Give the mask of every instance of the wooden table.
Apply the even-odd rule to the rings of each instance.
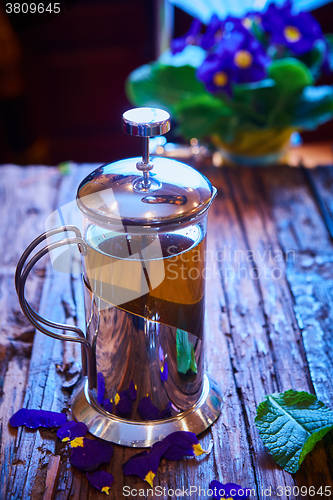
[[[281,470],[265,451],[254,424],[256,407],[268,393],[290,389],[312,391],[326,404],[333,406],[332,355],[333,308],[333,244],[326,225],[333,213],[333,168],[326,167],[309,170],[281,166],[267,169],[207,168],[203,171],[220,190],[211,210],[208,235],[207,322],[206,354],[209,372],[220,384],[225,398],[221,417],[201,439],[204,447],[213,439],[213,450],[205,460],[162,463],[154,484],[172,488],[195,485],[207,488],[210,481],[235,482],[245,487],[258,489],[281,486],[332,484],[332,435],[328,435],[306,459],[299,472],[293,476]],[[75,344],[57,341],[35,332],[21,312],[14,290],[13,277],[19,256],[31,240],[44,230],[44,220],[53,208],[73,199],[80,180],[92,169],[92,165],[73,165],[69,175],[62,175],[58,168],[38,166],[30,167],[3,166],[0,170],[2,245],[0,273],[1,284],[0,305],[1,310],[0,377],[1,454],[0,499],[34,498],[79,499],[105,498],[89,487],[83,474],[71,468],[64,447],[50,431],[33,432],[20,428],[17,432],[8,427],[8,418],[21,407],[38,408],[60,411],[68,407],[73,386],[79,375],[79,353]],[[29,299],[41,312],[58,321],[82,324],[82,301],[79,278],[53,275],[46,262],[35,270],[29,284]],[[110,498],[120,500],[123,485],[145,488],[145,484],[133,477],[123,478],[120,465],[137,451],[115,446],[114,457],[108,469],[115,475],[115,482]],[[319,207],[326,208],[326,223]]]

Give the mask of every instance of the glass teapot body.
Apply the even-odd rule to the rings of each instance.
[[[87,337],[92,346],[96,364],[97,382],[105,387],[103,396],[92,387],[91,397],[99,404],[121,417],[144,421],[174,416],[192,407],[201,395],[203,382],[203,360],[205,261],[207,214],[179,226],[164,225],[162,229],[110,231],[93,224],[87,224],[85,237],[86,251],[84,257],[84,285]],[[132,391],[133,400],[127,395]]]

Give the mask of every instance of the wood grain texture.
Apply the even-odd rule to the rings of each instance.
[[[329,434],[306,459],[299,473],[293,476],[281,470],[265,451],[254,424],[256,406],[271,392],[292,389],[314,392],[325,402],[332,405],[332,323],[333,258],[332,245],[326,226],[307,180],[300,169],[279,167],[267,169],[204,169],[205,173],[220,190],[211,210],[208,231],[206,305],[206,355],[208,372],[220,383],[224,398],[222,415],[202,439],[203,448],[214,440],[213,452],[201,461],[162,462],[154,484],[176,489],[196,485],[206,488],[212,479],[237,483],[257,491],[257,498],[263,498],[260,488],[283,486],[332,484],[332,439]],[[92,167],[80,165],[64,177],[55,169],[34,166],[24,170],[15,167],[2,167],[14,187],[9,201],[6,175],[1,176],[0,193],[5,201],[0,208],[10,239],[1,257],[1,287],[0,306],[5,320],[0,339],[2,386],[0,414],[2,420],[1,449],[1,499],[42,499],[46,489],[57,499],[85,499],[106,498],[90,488],[83,474],[71,469],[66,450],[51,432],[11,431],[7,424],[9,416],[21,406],[61,411],[68,408],[72,385],[76,381],[80,352],[75,345],[54,340],[32,330],[20,311],[11,281],[19,255],[30,240],[43,230],[43,221],[52,208],[71,200],[79,182]],[[37,307],[44,273],[40,311],[52,320],[83,324],[83,302],[79,279],[73,275],[59,277],[44,265],[37,269],[29,283],[29,298]],[[134,477],[123,478],[121,464],[138,451],[115,446],[114,459],[106,469],[113,473],[116,481],[109,498],[123,499],[122,486],[147,489],[145,484]],[[333,169],[310,171],[326,204],[331,204],[330,186],[333,182]],[[50,484],[50,477],[55,477],[55,488]],[[18,180],[22,175],[25,180],[22,186]],[[9,212],[15,222],[9,222]],[[57,468],[58,455],[62,459]]]

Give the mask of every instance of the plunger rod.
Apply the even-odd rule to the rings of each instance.
[[[146,165],[150,164],[149,163],[149,137],[144,137],[143,140],[143,163]],[[143,170],[143,179],[144,185],[147,189],[149,186],[149,171],[145,170]]]
[[[144,137],[143,140],[143,148],[144,146],[143,153],[143,160],[144,164],[148,164],[149,162],[149,137]]]

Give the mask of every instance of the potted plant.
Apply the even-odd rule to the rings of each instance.
[[[295,131],[313,129],[333,117],[333,86],[316,84],[323,73],[329,73],[333,65],[333,35],[324,35],[318,22],[307,12],[294,13],[290,1],[281,6],[270,4],[264,12],[249,12],[241,18],[230,16],[221,20],[215,14],[205,28],[198,19],[194,19],[190,29],[183,37],[173,40],[170,49],[156,61],[133,71],[127,80],[127,93],[133,104],[141,106],[162,106],[169,110],[177,120],[179,133],[186,139],[195,138],[208,141],[219,148],[231,162],[250,164],[268,164],[276,161],[282,156],[289,144],[291,134]]]

